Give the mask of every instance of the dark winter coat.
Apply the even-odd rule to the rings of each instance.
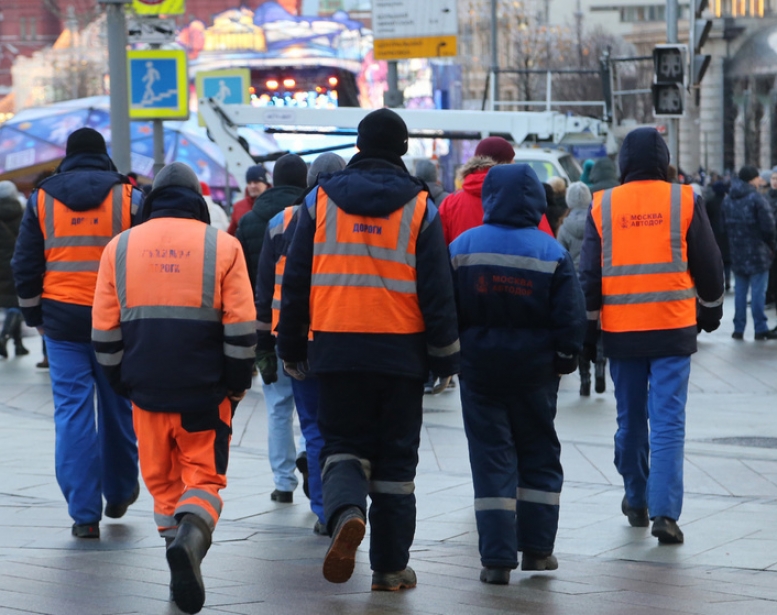
[[[270,220],[280,212],[297,201],[305,193],[304,189],[292,186],[279,186],[268,189],[259,196],[254,203],[252,210],[241,218],[235,235],[242,245],[246,260],[252,289],[256,289],[256,278],[259,259],[267,227]]]
[[[775,249],[775,222],[770,205],[764,197],[758,193],[755,187],[737,178],[733,178],[730,192],[724,199],[722,205],[725,226],[729,242],[732,270],[735,274],[747,276],[764,272],[770,269]]]
[[[722,211],[722,204],[729,187],[725,182],[718,181],[706,189],[703,195],[708,216],[716,241],[720,249],[723,261],[727,265],[731,260],[730,254],[729,243]]]
[[[724,292],[722,259],[701,198],[696,196],[691,220],[686,236],[688,270],[694,282],[700,302],[698,308],[707,321],[721,318]],[[622,359],[627,358],[689,355],[697,351],[697,326],[646,331],[602,332],[605,356]],[[667,181],[669,154],[665,143],[655,130],[646,128],[632,131],[625,139],[619,154],[619,164],[624,184],[634,181]],[[586,301],[586,310],[593,313],[602,310],[602,241],[589,209],[579,266],[579,274]]]
[[[15,195],[6,195],[0,194],[0,308],[18,307],[17,295],[11,268],[11,261],[23,214],[23,208]]]
[[[424,220],[416,242],[416,282],[418,299],[426,330],[415,334],[313,332],[309,358],[311,372],[315,374],[330,372],[370,372],[426,380],[430,370],[442,376],[458,373],[460,356],[458,350],[439,356],[429,353],[429,348],[448,349],[458,348],[458,334],[447,248],[436,207],[428,198]],[[409,175],[398,157],[395,164],[360,153],[353,157],[344,171],[320,176],[319,185],[310,192],[297,213],[297,227],[289,246],[283,279],[281,309],[277,340],[278,355],[285,361],[304,361],[308,354],[307,333],[310,321],[311,274],[316,223],[310,212],[315,214],[318,191],[323,189],[339,208],[352,215],[383,217],[403,207],[423,190],[423,182]]]
[[[574,358],[581,350],[586,324],[584,300],[570,255],[552,238],[536,228],[546,207],[544,190],[535,173],[527,164],[497,166],[490,170],[483,185],[484,224],[465,232],[451,244],[450,249],[458,311],[462,354],[462,378],[490,390],[543,384],[574,368]]]
[[[128,178],[118,173],[108,155],[81,152],[68,156],[61,163],[57,173],[44,180],[39,187],[74,211],[83,212],[98,208],[115,185],[121,183],[130,183]],[[28,201],[23,218],[12,263],[14,278],[19,297],[29,299],[40,296],[43,291],[43,278],[46,268],[46,259],[44,251],[44,239],[37,213],[37,188]],[[39,306],[21,308],[27,325],[33,327],[43,326],[47,336],[57,340],[91,344],[92,319],[90,306],[44,299]],[[133,212],[142,203],[142,192],[133,189]]]

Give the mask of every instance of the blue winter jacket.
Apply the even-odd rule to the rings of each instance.
[[[65,157],[56,174],[43,181],[39,187],[74,211],[83,212],[99,207],[114,186],[120,183],[129,183],[128,179],[117,172],[110,158],[105,154],[79,153]],[[32,192],[27,203],[12,262],[12,266],[17,292],[20,298],[29,299],[40,296],[43,290],[43,278],[46,268],[44,249],[44,238],[37,215],[38,189]],[[44,299],[39,306],[21,308],[27,326],[36,327],[43,326],[47,336],[57,340],[78,342],[91,344],[91,306],[87,306]],[[133,215],[142,202],[142,192],[133,189]]]
[[[748,276],[769,271],[773,260],[775,248],[775,222],[771,208],[765,197],[759,194],[755,187],[737,178],[733,178],[729,193],[723,199],[722,208],[725,231],[728,237],[732,271],[736,274]]]
[[[426,380],[430,369],[441,377],[459,372],[458,335],[452,285],[447,251],[437,210],[430,197],[416,248],[417,293],[426,331],[414,334],[341,333],[313,331],[314,338],[310,346],[309,364],[312,374],[332,372],[371,372]],[[308,355],[307,333],[310,321],[310,299],[313,247],[316,225],[309,212],[315,210],[318,190],[323,189],[341,209],[351,214],[375,217],[385,216],[402,207],[424,188],[423,182],[409,175],[406,170],[385,160],[361,153],[354,156],[345,171],[319,176],[319,185],[310,192],[298,212],[297,227],[289,247],[282,287],[281,311],[277,340],[278,355],[282,360],[295,362],[305,360]],[[456,349],[438,356],[429,349]]]
[[[462,356],[461,378],[492,390],[545,383],[556,377],[559,372],[574,369],[574,360],[581,350],[586,326],[584,299],[570,255],[556,240],[537,228],[546,207],[545,192],[535,173],[527,164],[497,166],[490,169],[483,185],[484,225],[464,232],[449,246],[458,311]]]

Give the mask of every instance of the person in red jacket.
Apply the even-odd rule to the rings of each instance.
[[[229,234],[235,236],[239,221],[245,214],[252,210],[255,200],[270,187],[266,170],[262,164],[250,166],[246,172],[246,180],[247,184],[244,198],[233,205],[230,224],[227,230]]]
[[[448,245],[462,233],[483,223],[483,213],[481,193],[483,182],[490,168],[499,164],[512,164],[515,154],[513,147],[508,141],[500,137],[487,137],[478,144],[474,156],[462,167],[463,187],[443,200],[439,208],[439,213],[443,226],[444,237]],[[544,213],[539,224],[539,229],[553,236],[552,231]]]

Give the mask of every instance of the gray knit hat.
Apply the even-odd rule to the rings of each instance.
[[[160,189],[165,187],[176,186],[187,188],[201,194],[201,188],[199,180],[191,168],[187,165],[181,162],[173,162],[162,169],[154,178],[152,188],[155,190]]]
[[[346,165],[346,161],[336,153],[330,152],[320,154],[311,165],[307,175],[307,183],[308,187],[312,187],[317,182],[319,175],[323,174],[332,173],[343,170]]]
[[[436,164],[430,160],[423,159],[418,161],[415,166],[415,176],[428,184],[436,183],[438,179],[438,172]]]
[[[15,184],[10,181],[6,180],[4,181],[0,181],[0,198],[16,199],[17,201],[19,198],[19,193],[17,188]]]
[[[570,209],[587,209],[592,200],[592,195],[590,189],[585,183],[578,181],[569,185],[566,192],[566,202]]]

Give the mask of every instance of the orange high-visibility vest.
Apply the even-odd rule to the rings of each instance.
[[[279,321],[281,302],[281,292],[283,275],[285,271],[286,253],[280,255],[275,267],[275,278],[272,304],[271,331],[275,332]],[[299,207],[298,205],[285,208],[283,214],[283,222],[281,227],[278,227],[277,232],[283,234],[287,229],[295,212]]]
[[[99,207],[85,211],[74,211],[42,189],[38,189],[37,210],[38,219],[44,238],[44,252],[46,260],[42,298],[68,303],[88,306],[92,305],[101,255],[106,246],[112,238],[131,226],[132,188],[131,184],[115,184]]]
[[[310,297],[311,329],[316,332],[413,334],[426,331],[417,296],[416,243],[424,218],[428,194],[423,191],[402,207],[385,217],[370,217],[349,214],[338,207],[319,186],[315,208],[316,228],[315,233]]]
[[[596,193],[593,198],[592,217],[602,241],[602,295],[601,326],[603,331],[612,332],[646,331],[684,328],[696,325],[696,291],[688,266],[686,237],[694,211],[694,194],[691,187],[659,181],[637,181]]]

